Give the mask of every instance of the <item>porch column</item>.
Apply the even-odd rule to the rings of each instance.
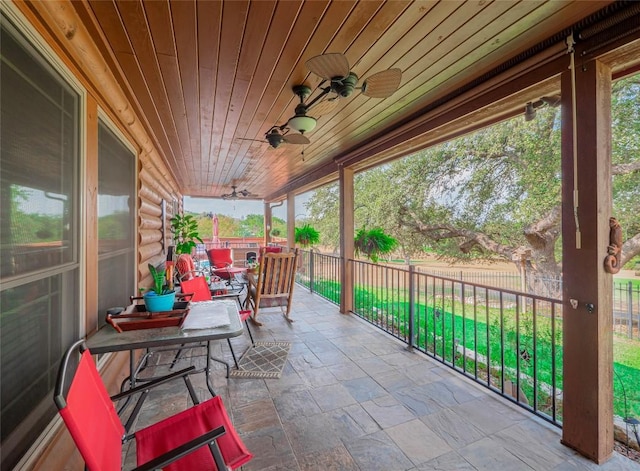
[[[295,247],[295,198],[295,194],[291,193],[287,193],[287,245],[290,249]]]
[[[604,271],[603,265],[609,242],[609,218],[612,214],[611,163],[611,120],[610,111],[611,73],[608,67],[596,60],[576,66],[575,77],[576,115],[571,108],[572,86],[571,71],[562,74],[562,183],[563,291],[563,337],[564,341],[563,364],[563,443],[598,463],[602,463],[611,456],[613,449],[612,363],[613,359],[612,336],[612,276]],[[573,116],[576,117],[576,153],[574,157],[574,136]]]
[[[264,205],[264,246],[267,246],[271,241],[271,237],[270,233],[272,226],[272,211],[271,206],[269,202],[265,202]]]
[[[341,270],[342,284],[341,288],[340,313],[349,313],[353,308],[353,280],[350,259],[354,258],[354,173],[352,168],[346,168],[341,165],[339,169],[340,205],[340,252],[342,260]]]

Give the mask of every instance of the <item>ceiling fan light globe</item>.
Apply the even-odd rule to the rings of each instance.
[[[294,117],[290,118],[287,124],[288,127],[302,134],[312,131],[316,127],[317,121],[315,118],[309,116],[303,115],[295,115]]]

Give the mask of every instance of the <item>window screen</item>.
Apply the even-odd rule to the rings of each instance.
[[[52,398],[52,392],[60,359],[65,349],[78,335],[79,298],[78,199],[79,177],[79,96],[3,16],[0,27],[0,120],[0,306],[1,464],[1,470],[10,469],[31,444],[55,414]]]
[[[109,307],[127,305],[129,297],[134,294],[135,254],[135,179],[136,161],[135,156],[104,123],[100,123],[98,138],[99,147],[98,224],[99,269],[98,280],[98,298],[100,318],[104,323],[104,314]]]

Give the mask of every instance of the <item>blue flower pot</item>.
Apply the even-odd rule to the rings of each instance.
[[[168,311],[172,310],[174,305],[175,299],[175,292],[170,293],[162,295],[158,295],[153,291],[144,294],[143,297],[147,311],[150,312],[157,312]]]

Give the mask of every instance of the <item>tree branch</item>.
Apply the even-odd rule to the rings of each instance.
[[[542,248],[550,242],[554,241],[559,235],[562,211],[562,205],[557,205],[550,210],[544,217],[526,227],[524,230],[524,234],[528,242],[535,248]]]
[[[632,259],[632,258],[640,253],[640,232],[622,244],[622,250],[621,265],[623,266]]]
[[[516,248],[498,243],[486,234],[463,228],[458,228],[448,225],[427,225],[423,223],[415,212],[408,208],[404,208],[404,212],[411,217],[412,223],[417,230],[424,235],[434,240],[457,238],[464,238],[460,245],[461,250],[468,252],[473,246],[477,245],[490,252],[500,255],[510,261]]]
[[[612,165],[612,175],[620,175],[632,173],[640,170],[640,159],[632,162],[623,164],[618,164]]]

